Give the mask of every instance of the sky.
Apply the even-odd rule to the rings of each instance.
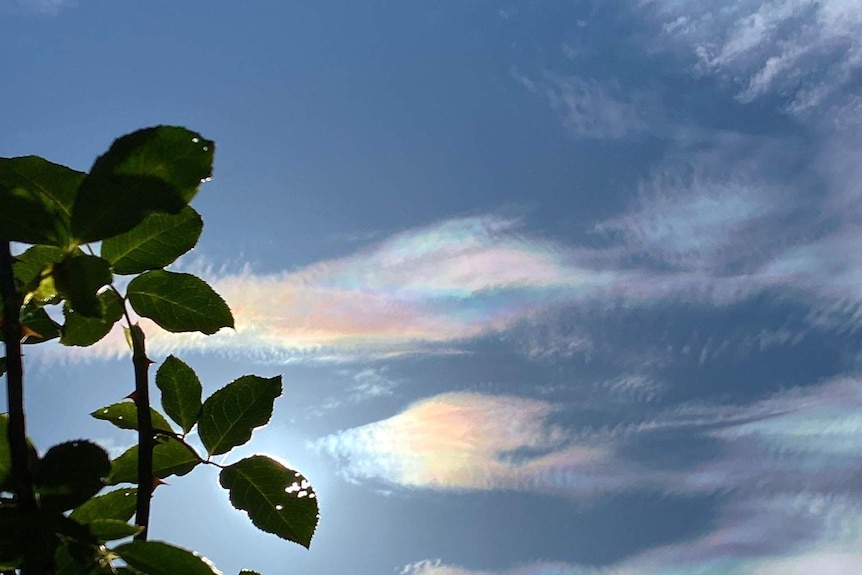
[[[199,469],[156,490],[151,536],[201,551],[226,574],[248,567],[265,574],[452,575],[854,575],[862,569],[862,164],[862,5],[858,0],[688,0],[357,2],[0,0],[0,156],[36,155],[83,170],[120,135],[154,124],[182,124],[216,141],[215,173],[194,201],[206,224],[200,244],[171,268],[200,274],[224,296],[236,316],[236,328],[208,338],[170,335],[146,326],[153,360],[175,353],[198,371],[208,394],[242,374],[283,375],[285,387],[272,419],[239,454],[266,453],[302,470],[318,491],[322,519],[309,551],[257,531],[231,506],[210,469]],[[86,414],[131,392],[131,366],[121,336],[113,334],[85,353],[48,345],[27,351],[27,396],[31,435],[38,446],[89,436],[117,454],[135,438]]]

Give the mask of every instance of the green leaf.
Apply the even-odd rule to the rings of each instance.
[[[108,421],[121,429],[138,430],[138,420],[137,407],[135,403],[131,401],[125,401],[118,403],[112,404],[96,410],[90,414],[93,418]],[[174,433],[164,416],[150,407],[151,419],[154,431],[161,431]]]
[[[38,306],[31,302],[21,308],[20,320],[21,324],[24,329],[24,336],[21,343],[28,344],[32,344],[41,343],[60,336],[60,326],[50,318],[44,308]]]
[[[161,392],[161,404],[168,416],[180,425],[184,433],[188,433],[198,420],[201,408],[202,386],[194,370],[185,363],[171,354],[159,368],[156,375],[156,384]]]
[[[210,454],[216,455],[225,453],[235,446],[242,445],[250,439],[253,429],[267,423],[272,415],[274,399],[282,394],[281,376],[266,378],[246,374],[216,392],[203,403],[198,428],[200,439]]]
[[[92,535],[102,542],[120,539],[133,536],[143,531],[143,527],[130,524],[125,521],[110,519],[100,519],[90,522],[88,526]]]
[[[56,568],[56,575],[116,575],[120,572],[110,564],[114,558],[111,552],[97,542],[93,543],[83,543],[78,541],[66,540],[58,546],[55,556]]]
[[[81,553],[82,549],[78,546],[71,542],[60,544],[57,548],[55,554],[56,575],[89,575],[92,571],[92,566],[97,561],[95,553],[91,550],[87,548],[88,553],[84,554]]]
[[[26,292],[32,292],[38,289],[43,281],[49,281],[53,288],[53,278],[51,274],[52,264],[58,263],[63,260],[65,251],[57,247],[42,245],[31,246],[31,247],[21,254],[15,257],[13,268],[15,277],[21,284]],[[54,298],[42,296],[40,300],[46,300],[45,303],[53,303]],[[56,297],[56,291],[53,291],[53,296]]]
[[[195,210],[187,206],[176,214],[152,213],[129,232],[104,240],[101,246],[101,256],[112,263],[114,274],[135,274],[150,270],[159,269],[168,265],[195,246],[203,228],[203,220]]]
[[[0,507],[0,562],[6,568],[9,564],[9,559],[13,564],[18,559],[28,558],[33,573],[52,573],[51,565],[54,553],[61,540],[56,535],[62,535],[68,540],[79,542],[83,545],[95,545],[96,541],[87,528],[71,520],[58,511],[50,511],[41,509],[27,510],[8,505]]]
[[[35,244],[49,244],[59,246],[68,246],[71,208],[79,186],[85,175],[67,167],[52,163],[38,156],[25,156],[13,158],[0,158],[0,204],[3,208],[0,212],[0,239]]]
[[[143,273],[130,282],[127,291],[127,297],[134,310],[140,315],[151,319],[165,330],[172,332],[186,332],[197,331],[207,334],[213,334],[223,327],[234,327],[234,322],[231,312],[224,300],[202,280],[190,274],[179,273],[157,270]]]
[[[190,472],[194,467],[200,463],[200,458],[186,445],[174,438],[163,438],[162,442],[155,445],[153,452],[153,477],[162,479],[172,475],[182,476]],[[111,463],[111,473],[107,480],[107,484],[130,483],[137,483],[137,472],[138,446],[133,446]]]
[[[136,509],[137,488],[121,488],[90,499],[79,506],[71,513],[70,518],[82,524],[88,524],[98,520],[108,520],[129,521],[133,516]]]
[[[102,304],[97,296],[97,292],[103,287],[111,283],[113,278],[109,263],[100,257],[81,254],[66,259],[53,267],[53,273],[54,281],[57,291],[64,297],[75,312],[87,317],[100,317],[103,311]]]
[[[220,474],[220,485],[229,491],[231,503],[237,508],[247,512],[253,524],[261,530],[274,534],[281,538],[309,547],[320,516],[315,491],[302,475],[265,456],[255,454],[223,469]]]
[[[195,195],[201,182],[211,176],[214,143],[204,139],[198,134],[180,127],[158,126],[137,131],[117,139],[106,153],[97,159],[88,175],[82,182],[72,211],[71,226],[73,236],[85,243],[108,238],[131,230],[152,212],[178,213]]]
[[[82,440],[78,440],[57,445],[51,448],[38,463],[34,475],[34,485],[42,509],[62,511],[74,508],[93,496],[104,486],[103,478],[111,472],[110,460],[106,452],[96,444]]]
[[[92,345],[100,340],[108,334],[113,326],[123,315],[123,303],[120,297],[112,290],[107,290],[97,295],[102,309],[101,317],[87,317],[77,312],[66,302],[63,307],[65,322],[60,340],[61,344],[69,346],[79,346],[86,347]]]
[[[128,565],[146,575],[222,575],[210,561],[191,551],[157,541],[136,541],[118,546],[113,549]]]

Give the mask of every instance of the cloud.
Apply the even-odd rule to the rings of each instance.
[[[785,169],[804,160],[807,149],[799,143],[720,132],[708,146],[703,142],[673,150],[662,164],[636,187],[626,210],[593,225],[589,244],[567,243],[526,230],[520,221],[491,214],[449,219],[397,233],[352,254],[281,273],[202,273],[233,309],[237,327],[212,336],[165,334],[147,320],[143,322],[152,354],[194,350],[248,356],[265,361],[361,361],[415,354],[461,354],[467,341],[499,333],[533,360],[552,361],[596,352],[591,330],[577,323],[574,329],[558,329],[547,319],[557,315],[584,317],[594,310],[615,307],[621,311],[660,302],[723,306],[767,292],[811,307],[812,326],[846,329],[862,322],[862,260],[857,256],[862,215],[855,206],[860,195],[858,169],[847,152],[816,163],[817,169],[832,176],[821,195],[812,198],[810,186],[824,181],[806,172],[788,183]],[[119,330],[91,350],[96,357],[114,357],[128,352]],[[59,348],[41,355],[63,356]]]
[[[266,361],[330,360],[355,361],[417,353],[459,353],[459,345],[472,339],[545,321],[553,310],[588,310],[621,302],[628,306],[665,301],[725,305],[768,291],[801,301],[819,310],[831,310],[830,323],[858,320],[845,307],[862,303],[862,293],[858,289],[862,261],[853,255],[860,236],[851,229],[805,242],[787,239],[794,231],[781,230],[780,202],[759,188],[741,183],[713,183],[695,178],[688,187],[650,182],[639,203],[629,212],[599,224],[596,229],[605,246],[585,248],[524,233],[516,221],[487,216],[449,220],[397,234],[365,250],[337,259],[322,261],[296,271],[261,275],[248,270],[234,274],[202,274],[227,301],[235,315],[236,327],[207,338],[198,334],[167,334],[143,319],[149,350],[155,354],[193,350],[242,355]],[[589,331],[557,333],[552,326],[529,335],[519,344],[533,359],[550,359],[592,353]],[[116,357],[128,352],[122,333],[117,331],[89,350],[89,357]],[[63,348],[37,349],[43,357],[65,357]]]
[[[563,447],[565,435],[561,429],[546,422],[555,410],[550,403],[525,398],[452,392],[418,402],[394,417],[321,439],[315,445],[341,460],[344,474],[351,479],[375,479],[409,487],[428,487],[446,489],[531,489],[538,476],[551,473],[564,461],[572,472],[581,464],[591,466],[606,459],[608,454],[602,449],[585,445]]]
[[[595,231],[606,234],[619,234],[628,247],[628,254],[648,256],[659,262],[688,269],[709,268],[750,254],[759,245],[748,243],[749,254],[739,250],[739,245],[755,232],[760,221],[774,210],[768,191],[756,182],[742,177],[720,180],[715,180],[696,174],[689,175],[671,172],[658,175],[641,186],[639,203],[634,209],[623,215],[598,224]]]
[[[808,575],[812,573],[827,573],[831,575],[854,575],[862,570],[862,554],[859,550],[862,539],[862,510],[857,503],[843,497],[802,494],[790,497],[780,496],[760,501],[736,501],[725,510],[714,530],[693,539],[651,550],[606,566],[585,566],[556,562],[537,563],[504,571],[475,571],[446,564],[439,560],[425,560],[403,567],[401,575],[774,575]]]
[[[27,10],[36,11],[48,15],[54,15],[64,8],[76,5],[76,0],[6,0],[0,2],[0,6],[7,5],[15,5],[23,8]]]
[[[546,73],[541,81],[533,80],[523,74],[515,73],[516,79],[531,92],[542,95],[561,117],[563,125],[574,138],[601,140],[617,140],[637,135],[647,130],[647,123],[643,115],[646,107],[644,98],[640,96],[626,96],[620,86],[611,81],[601,82],[597,80]]]
[[[687,495],[726,492],[767,495],[807,492],[852,492],[855,477],[862,477],[862,387],[857,379],[838,379],[819,386],[780,392],[765,400],[746,405],[678,404],[628,424],[612,411],[606,413],[607,427],[597,429],[577,424],[598,406],[560,403],[522,397],[461,392],[444,393],[415,403],[393,417],[324,437],[313,445],[335,457],[344,475],[354,481],[381,481],[401,487],[446,490],[508,490],[537,492],[579,499],[632,490]],[[720,448],[715,455],[675,466],[647,465],[633,456],[632,447],[645,440],[659,447],[672,438],[691,440],[698,437],[717,441]],[[565,412],[569,424],[558,423]]]
[[[438,560],[425,560],[406,566],[400,571],[400,575],[499,575],[490,571],[475,571],[445,564]],[[606,572],[600,570],[561,563],[543,563],[516,569],[505,572],[505,575],[599,575]]]
[[[557,302],[582,297],[619,279],[626,273],[601,269],[588,251],[569,248],[556,242],[523,234],[517,221],[491,216],[447,220],[397,234],[363,251],[338,259],[323,261],[296,271],[262,275],[248,271],[206,278],[231,306],[236,322],[236,331],[225,330],[211,337],[165,334],[145,321],[149,348],[155,353],[192,349],[247,354],[278,361],[301,359],[363,359],[417,352],[451,352],[450,344],[506,328],[514,322]],[[121,334],[116,332],[94,348],[97,355],[112,356],[127,352]]]
[[[651,8],[662,25],[665,40],[675,47],[681,47],[695,55],[700,73],[719,75],[738,86],[737,99],[748,102],[767,96],[779,96],[785,100],[785,110],[800,118],[821,117],[824,111],[853,108],[853,88],[862,78],[862,42],[859,31],[862,26],[862,4],[853,0],[775,0],[768,2],[749,0],[724,1],[644,0],[641,5]],[[849,120],[835,116],[836,124]],[[862,117],[857,115],[852,121],[857,123]]]

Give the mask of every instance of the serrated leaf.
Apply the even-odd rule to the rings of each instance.
[[[111,283],[113,278],[110,268],[110,264],[105,260],[97,256],[81,254],[68,258],[61,262],[54,265],[52,272],[56,289],[69,304],[75,312],[87,317],[99,317],[103,310],[97,295],[100,289]]]
[[[38,306],[32,302],[21,307],[20,321],[23,331],[22,343],[27,344],[35,344],[50,340],[59,337],[61,333],[60,327],[47,313],[44,308]]]
[[[272,415],[274,399],[282,394],[281,376],[266,378],[250,375],[246,375],[232,382],[209,397],[203,404],[198,425],[198,432],[202,442],[210,454],[217,455],[225,453],[235,446],[242,445],[250,439],[253,429],[267,423]]]
[[[101,246],[101,255],[112,264],[114,274],[135,274],[150,270],[163,268],[194,247],[197,242],[203,227],[203,222],[199,214],[188,205],[176,214],[153,213],[146,217],[143,221],[130,231],[104,240]]]
[[[120,297],[114,291],[109,289],[103,292],[97,296],[102,310],[100,317],[87,317],[77,312],[66,302],[63,307],[65,322],[62,328],[60,343],[69,346],[80,346],[84,347],[92,345],[100,340],[108,334],[114,325],[123,315],[123,303]]]
[[[74,508],[93,496],[104,486],[103,478],[107,477],[111,470],[110,460],[105,450],[93,443],[82,440],[78,440],[57,445],[48,450],[44,457],[38,461],[34,475],[34,486],[41,508],[49,510],[62,511]]]
[[[115,540],[133,536],[143,531],[143,527],[130,524],[124,521],[111,519],[99,519],[91,522],[87,525],[94,537],[102,542]]]
[[[156,384],[161,392],[161,403],[164,410],[171,419],[180,425],[184,433],[188,433],[197,422],[201,409],[202,386],[194,370],[182,361],[170,354],[159,368],[156,375]]]
[[[211,176],[214,144],[195,133],[180,127],[158,126],[137,131],[117,139],[106,153],[98,158],[82,183],[72,210],[71,223],[72,235],[83,243],[106,239],[133,229],[148,215],[155,212],[177,213],[194,197],[202,181]]]
[[[13,158],[0,158],[0,204],[3,208],[0,212],[0,239],[35,244],[48,244],[67,247],[69,240],[71,207],[75,199],[78,188],[85,175],[67,167],[55,164],[37,156],[26,156]]]
[[[135,403],[131,401],[125,401],[113,404],[98,409],[90,414],[94,418],[107,421],[121,429],[138,430],[138,420],[137,407]],[[152,426],[154,431],[161,431],[173,433],[170,425],[167,421],[164,416],[152,408],[150,408]]]
[[[118,546],[112,550],[130,566],[146,575],[222,575],[210,561],[191,551],[157,541],[136,541]]]
[[[173,332],[188,332],[197,331],[207,334],[213,334],[223,327],[234,327],[234,322],[231,312],[224,300],[202,280],[190,274],[179,273],[157,270],[143,273],[130,282],[127,291],[127,297],[133,308],[139,315],[149,318],[165,330]]]
[[[320,516],[315,491],[302,475],[265,456],[255,454],[223,469],[220,473],[220,485],[229,491],[230,501],[236,508],[246,511],[253,524],[261,530],[274,534],[281,538],[309,547]]]
[[[110,519],[122,521],[129,521],[135,514],[137,488],[121,488],[90,499],[79,506],[70,514],[70,518],[82,524],[87,524],[97,520],[105,520]]]
[[[196,454],[188,447],[176,439],[172,438],[163,438],[161,443],[157,443],[153,450],[153,478],[163,478],[173,475],[182,476],[190,472],[200,461]],[[111,463],[111,473],[107,480],[107,484],[130,483],[137,483],[137,472],[138,446],[133,446]]]

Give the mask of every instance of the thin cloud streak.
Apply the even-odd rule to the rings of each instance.
[[[439,560],[425,560],[403,567],[401,575],[775,575],[808,575],[815,573],[834,575],[854,575],[862,570],[862,554],[859,550],[862,539],[862,511],[856,503],[843,497],[806,494],[778,497],[757,501],[740,500],[733,503],[723,513],[715,529],[694,539],[654,549],[606,566],[590,567],[565,563],[543,562],[503,571],[475,571],[445,564]]]

